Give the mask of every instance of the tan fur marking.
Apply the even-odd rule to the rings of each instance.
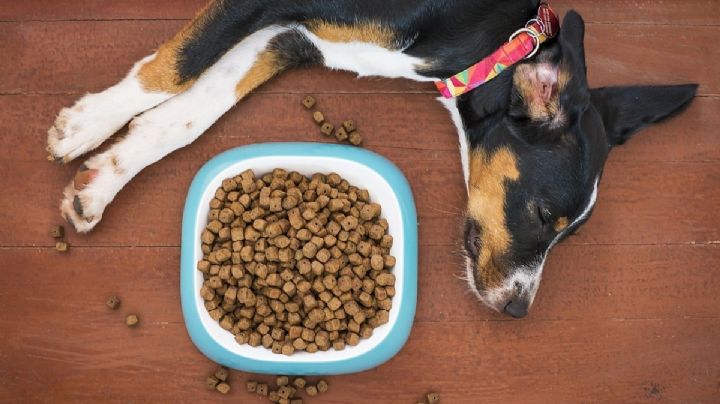
[[[481,150],[473,152],[470,159],[470,181],[468,207],[468,214],[481,226],[481,247],[478,258],[478,271],[484,285],[489,288],[499,287],[504,277],[503,269],[496,265],[494,258],[502,255],[508,248],[511,241],[511,237],[506,226],[505,209],[505,197],[506,193],[505,184],[506,180],[517,181],[520,176],[517,166],[515,155],[508,148],[500,148],[491,157]]]
[[[279,72],[284,69],[284,66],[278,62],[278,59],[273,52],[267,50],[259,53],[256,61],[240,82],[236,86],[235,92],[238,99],[242,98],[256,88]]]
[[[390,49],[397,47],[395,43],[395,35],[392,30],[378,23],[370,22],[365,22],[354,25],[339,25],[328,22],[318,20],[314,20],[307,23],[308,29],[320,38],[332,42],[351,42],[355,41],[376,44],[385,48]]]
[[[566,88],[571,76],[567,68],[562,64],[557,70],[557,89],[553,91],[553,95],[550,100],[546,101],[539,97],[536,69],[538,65],[532,64],[522,64],[517,66],[513,76],[513,83],[524,99],[528,114],[530,118],[536,121],[548,121],[554,119],[564,121],[564,117],[561,108],[559,100],[559,96]]]
[[[143,88],[149,91],[157,91],[175,94],[179,93],[190,87],[195,80],[189,80],[181,84],[179,74],[177,70],[177,61],[178,53],[183,44],[196,35],[204,28],[210,19],[209,17],[221,11],[221,1],[210,1],[203,9],[196,14],[195,18],[171,39],[162,44],[157,51],[156,55],[153,59],[141,66],[138,72],[138,77]]]
[[[553,225],[554,230],[558,233],[559,233],[563,230],[569,225],[569,221],[567,217],[561,217],[557,219]]]

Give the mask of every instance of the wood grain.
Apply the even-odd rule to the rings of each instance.
[[[0,93],[84,93],[88,91],[98,91],[115,83],[128,72],[133,63],[150,53],[183,25],[183,21],[150,20],[144,21],[128,20],[124,21],[66,21],[54,22],[0,23],[0,52],[13,63],[0,64]],[[597,86],[620,84],[660,84],[701,82],[700,94],[720,94],[720,83],[714,79],[720,76],[720,65],[713,63],[688,63],[720,57],[720,51],[712,42],[720,33],[720,26],[687,26],[605,25],[601,24],[588,27],[586,34],[587,61],[590,85]],[[358,84],[348,72],[320,73],[321,68],[288,72],[284,75],[292,77],[293,86],[280,90],[274,82],[260,88],[259,91],[305,92],[318,90],[317,77],[322,74],[322,92],[412,92],[423,91],[435,94],[433,84],[412,82],[407,80],[370,79]],[[668,51],[667,44],[672,44],[672,51]]]
[[[324,141],[298,103],[301,94],[315,93],[324,112],[333,120],[355,118],[369,148],[393,160],[410,179],[417,205],[420,236],[418,305],[415,325],[407,346],[389,363],[358,375],[330,377],[332,389],[315,403],[415,403],[429,390],[440,391],[444,403],[625,402],[716,402],[720,392],[720,219],[715,207],[720,201],[720,52],[711,44],[720,32],[716,1],[552,0],[556,10],[579,9],[587,22],[587,49],[590,80],[593,85],[699,82],[702,96],[680,117],[647,130],[611,154],[601,186],[598,205],[589,223],[550,254],[535,305],[528,318],[516,322],[481,306],[458,277],[461,267],[458,252],[462,206],[466,201],[454,130],[431,85],[401,80],[357,79],[350,73],[313,69],[290,72],[264,86],[227,114],[198,141],[143,171],[112,203],[98,229],[89,236],[68,235],[72,250],[63,256],[52,249],[49,227],[59,222],[59,194],[81,161],[63,167],[45,161],[45,133],[59,110],[87,91],[98,91],[120,79],[130,66],[182,26],[205,0],[56,0],[51,2],[30,0],[0,6],[0,223],[0,308],[0,402],[188,402],[265,402],[243,392],[242,383],[252,375],[232,372],[233,391],[227,398],[204,389],[204,377],[214,366],[195,349],[186,333],[179,306],[179,262],[180,220],[185,194],[195,172],[212,156],[231,147],[266,141]],[[141,327],[128,330],[122,320],[130,311],[140,314]],[[124,301],[116,313],[105,308],[104,299],[118,293]]]
[[[97,0],[55,0],[51,2],[40,0],[9,2],[0,9],[0,21],[25,21],[34,20],[51,21],[74,20],[182,19],[190,19],[208,0],[125,0],[121,2]],[[650,0],[607,0],[600,3],[593,0],[553,0],[551,4],[554,10],[561,14],[572,8],[580,12],[588,23],[618,24],[687,25],[718,25],[720,13],[714,0],[689,0],[658,3]]]

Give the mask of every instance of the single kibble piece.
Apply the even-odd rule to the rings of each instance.
[[[113,310],[114,310],[118,308],[121,302],[120,298],[116,296],[112,295],[114,296],[110,296],[106,301],[106,306]]]
[[[338,142],[342,142],[348,139],[348,134],[344,127],[340,127],[335,133],[335,137]]]
[[[229,370],[227,368],[223,367],[218,367],[214,374],[214,376],[218,379],[222,381],[226,381],[229,374]]]
[[[332,135],[332,133],[334,129],[334,125],[328,122],[324,122],[322,125],[320,130],[323,135],[328,136]]]
[[[313,119],[317,124],[321,124],[323,123],[325,119],[323,113],[319,111],[315,111],[313,114]]]
[[[289,378],[286,376],[278,376],[276,379],[276,384],[278,387],[287,386],[289,382]]]
[[[306,380],[304,378],[300,377],[294,379],[293,384],[297,389],[302,389],[304,388],[306,384]]]
[[[306,109],[310,109],[314,106],[316,102],[315,98],[309,95],[303,99],[302,104]]]
[[[222,382],[223,383],[219,383],[216,387],[216,390],[222,394],[228,394],[230,391],[230,386],[228,383]]]
[[[320,380],[317,384],[317,389],[319,393],[324,393],[328,391],[329,387],[328,383],[324,380]]]
[[[356,130],[356,128],[355,124],[353,120],[347,120],[342,123],[344,129],[348,132],[352,132]]]
[[[69,244],[65,242],[61,241],[57,241],[59,242],[56,242],[55,249],[60,252],[67,252],[69,248]]]
[[[258,384],[256,381],[248,381],[246,385],[248,393],[249,392],[256,392]]]
[[[206,380],[206,385],[209,389],[214,390],[219,383],[219,381],[216,377],[212,376],[208,376]]]
[[[51,227],[51,236],[54,238],[60,238],[64,237],[64,230],[63,226],[58,225]]]
[[[268,385],[266,384],[258,384],[257,387],[257,391],[256,391],[258,395],[267,396],[268,394]]]
[[[126,317],[126,325],[129,327],[134,327],[139,323],[139,319],[137,315],[133,314],[131,314]]]
[[[318,393],[318,389],[316,385],[308,385],[305,389],[307,395],[311,397],[317,396]]]
[[[357,146],[361,145],[363,140],[361,135],[356,131],[352,131],[348,136],[348,139],[351,144]]]
[[[440,397],[438,393],[433,392],[426,394],[427,403],[430,404],[435,404],[439,402],[440,401]]]

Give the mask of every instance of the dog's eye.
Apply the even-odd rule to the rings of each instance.
[[[540,222],[544,228],[551,225],[552,223],[552,213],[541,205],[537,205],[537,215],[540,221]]]

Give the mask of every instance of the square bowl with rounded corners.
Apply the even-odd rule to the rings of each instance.
[[[415,206],[409,184],[399,169],[388,160],[372,152],[351,146],[316,143],[267,143],[234,148],[214,157],[199,170],[190,187],[184,210],[182,236],[180,285],[183,314],[189,335],[199,350],[213,361],[231,368],[255,373],[295,375],[325,375],[357,372],[375,367],[390,359],[402,348],[408,338],[415,315],[417,288],[417,223]],[[199,292],[203,281],[202,273],[196,269],[196,264],[202,257],[200,235],[206,224],[210,201],[223,179],[237,175],[250,168],[259,176],[275,168],[282,168],[306,175],[335,172],[357,187],[368,189],[372,200],[382,205],[382,216],[389,222],[389,233],[395,239],[390,253],[395,256],[396,294],[393,298],[388,323],[375,329],[371,338],[362,340],[357,346],[348,346],[343,350],[312,353],[299,352],[289,356],[274,354],[268,349],[237,344],[232,333],[223,329],[208,315]]]

